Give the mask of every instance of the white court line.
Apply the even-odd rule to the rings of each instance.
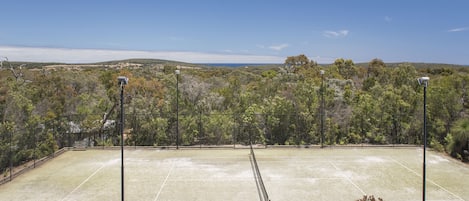
[[[442,186],[438,184],[432,180],[428,179],[425,179],[429,182],[443,190],[455,197],[459,199],[460,200],[465,201],[465,200],[461,198],[461,197],[450,191]],[[422,177],[422,175],[411,169],[405,165],[391,157],[392,160],[396,163],[403,167],[409,171],[413,173],[419,177]]]
[[[94,172],[74,189],[62,199],[62,201],[66,200],[67,196],[68,197],[76,191],[83,185],[87,182],[102,169],[106,166],[106,163],[104,163],[101,167]]]
[[[364,195],[366,195],[366,193],[354,182],[347,176],[344,175],[343,177],[357,189]],[[342,170],[338,168],[334,163],[329,161],[329,162],[336,170],[340,171]]]
[[[173,170],[175,165],[174,166],[174,162],[172,162],[172,165],[170,170],[169,170],[167,175],[157,194],[155,197],[154,201],[157,201],[164,187],[165,186],[168,179]]]

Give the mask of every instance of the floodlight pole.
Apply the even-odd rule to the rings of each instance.
[[[325,137],[324,136],[324,114],[325,110],[324,97],[324,75],[325,71],[324,70],[320,70],[321,78],[321,108],[320,112],[321,130],[321,148],[325,147],[324,146]]]
[[[175,70],[176,80],[177,80],[176,85],[176,149],[179,149],[179,86],[178,88],[179,78],[180,70]]]
[[[420,85],[423,85],[424,89],[424,95],[423,93],[424,98],[423,105],[424,109],[423,118],[423,162],[423,173],[422,180],[423,178],[422,185],[422,200],[425,201],[426,199],[426,155],[427,137],[426,118],[426,94],[428,85],[429,77],[422,77],[418,79]]]
[[[424,90],[424,116],[423,123],[424,139],[423,158],[423,201],[425,201],[426,193],[426,155],[427,137],[426,118],[426,100],[427,84],[429,83],[425,83]]]
[[[121,111],[120,118],[120,122],[121,142],[121,200],[124,201],[124,87],[128,82],[128,78],[123,76],[119,76],[118,78],[118,82],[120,86],[121,90],[120,97],[120,106]]]
[[[123,105],[124,101],[124,85],[121,83],[120,105],[121,107],[120,123],[121,139],[121,200],[124,201],[124,146],[124,109]]]

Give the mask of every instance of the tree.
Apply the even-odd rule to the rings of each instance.
[[[352,120],[351,124],[352,128],[352,132],[351,136],[354,138],[350,138],[350,143],[357,143],[368,142],[372,140],[374,141],[374,137],[376,137],[371,135],[376,135],[376,127],[379,120],[377,112],[379,111],[376,100],[369,94],[364,93],[360,93],[355,97],[354,102],[354,109],[352,113]],[[373,137],[373,139],[367,139],[371,137]]]
[[[0,57],[0,69],[4,68],[4,63],[6,67],[8,65],[10,71],[12,76],[15,78],[15,81],[22,84],[26,82],[26,81],[24,78],[23,68],[25,67],[25,63],[20,65],[16,68],[9,62],[8,57]]]
[[[233,136],[236,129],[240,129],[239,126],[235,127],[235,119],[231,115],[227,114],[211,114],[209,115],[205,115],[201,116],[203,123],[204,121],[203,127],[199,133],[198,139],[203,141],[203,143],[208,144],[214,144],[218,145],[227,144],[233,143]]]
[[[346,60],[342,58],[339,58],[335,60],[333,65],[337,67],[340,75],[345,79],[351,79],[357,73],[356,71],[354,62],[350,59],[346,59]]]
[[[285,97],[276,96],[267,101],[264,107],[266,130],[267,128],[267,134],[266,138],[268,138],[269,144],[286,144],[289,139],[293,143],[298,136],[294,136],[296,127],[292,127],[292,124],[294,124],[296,119],[297,113],[293,113],[294,109],[294,104],[286,99]]]
[[[378,58],[374,58],[376,59],[372,59],[368,64],[367,75],[367,77],[379,77],[385,72],[383,72],[385,67],[386,67],[385,63],[380,59]]]
[[[464,91],[466,90],[464,86],[464,82],[463,78],[459,75],[452,75],[439,78],[433,80],[429,86],[428,95],[428,103],[429,115],[433,120],[430,129],[430,133],[434,134],[437,141],[444,144],[444,139],[448,133],[452,133],[451,129],[454,123],[461,118],[462,113],[464,110]]]
[[[456,157],[462,159],[462,155],[463,156],[467,157],[467,154],[464,153],[464,150],[468,151],[469,149],[469,119],[465,118],[466,119],[461,119],[456,122],[452,129],[452,133],[449,138],[447,138],[449,142],[448,145],[448,150],[453,157]]]
[[[287,73],[295,73],[299,71],[300,70],[307,70],[311,68],[312,67],[317,66],[317,64],[315,61],[307,59],[309,58],[303,54],[302,54],[295,56],[288,56],[284,63],[284,68],[283,68],[286,72]]]

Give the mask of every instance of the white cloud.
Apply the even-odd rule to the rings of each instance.
[[[325,37],[331,38],[344,37],[345,37],[349,34],[349,30],[340,30],[338,31],[324,31],[323,34]]]
[[[270,49],[278,51],[282,51],[281,50],[288,47],[290,45],[286,44],[281,44],[279,45],[273,45],[269,46],[269,50]]]
[[[469,27],[462,27],[460,28],[456,28],[448,30],[448,32],[460,32],[469,30]]]
[[[121,50],[80,49],[54,48],[28,47],[4,46],[0,46],[0,57],[8,57],[10,61],[39,62],[53,62],[76,63],[88,63],[135,58],[163,59],[193,63],[282,63],[285,58],[276,56],[232,54],[224,54],[196,52],[172,51],[143,51]]]

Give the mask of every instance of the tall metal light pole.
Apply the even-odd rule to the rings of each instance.
[[[176,149],[179,149],[179,89],[178,85],[179,81],[180,70],[175,70],[176,78],[177,82],[176,83]]]
[[[324,93],[324,76],[325,72],[324,70],[320,70],[321,80],[321,108],[320,112],[321,130],[321,148],[325,147],[324,146],[325,137],[324,136],[324,114],[325,110]]]
[[[429,79],[429,77],[422,77],[418,79],[419,84],[424,86],[424,101],[423,105],[424,109],[423,118],[423,139],[424,137],[423,146],[423,179],[422,184],[423,182],[422,196],[422,200],[425,201],[426,199],[426,155],[427,137],[426,118],[426,93],[428,85]]]
[[[121,112],[120,117],[120,122],[121,142],[121,200],[124,201],[124,86],[128,84],[128,78],[123,76],[119,76],[118,79],[118,83],[120,87],[121,91],[120,96],[120,108]]]

